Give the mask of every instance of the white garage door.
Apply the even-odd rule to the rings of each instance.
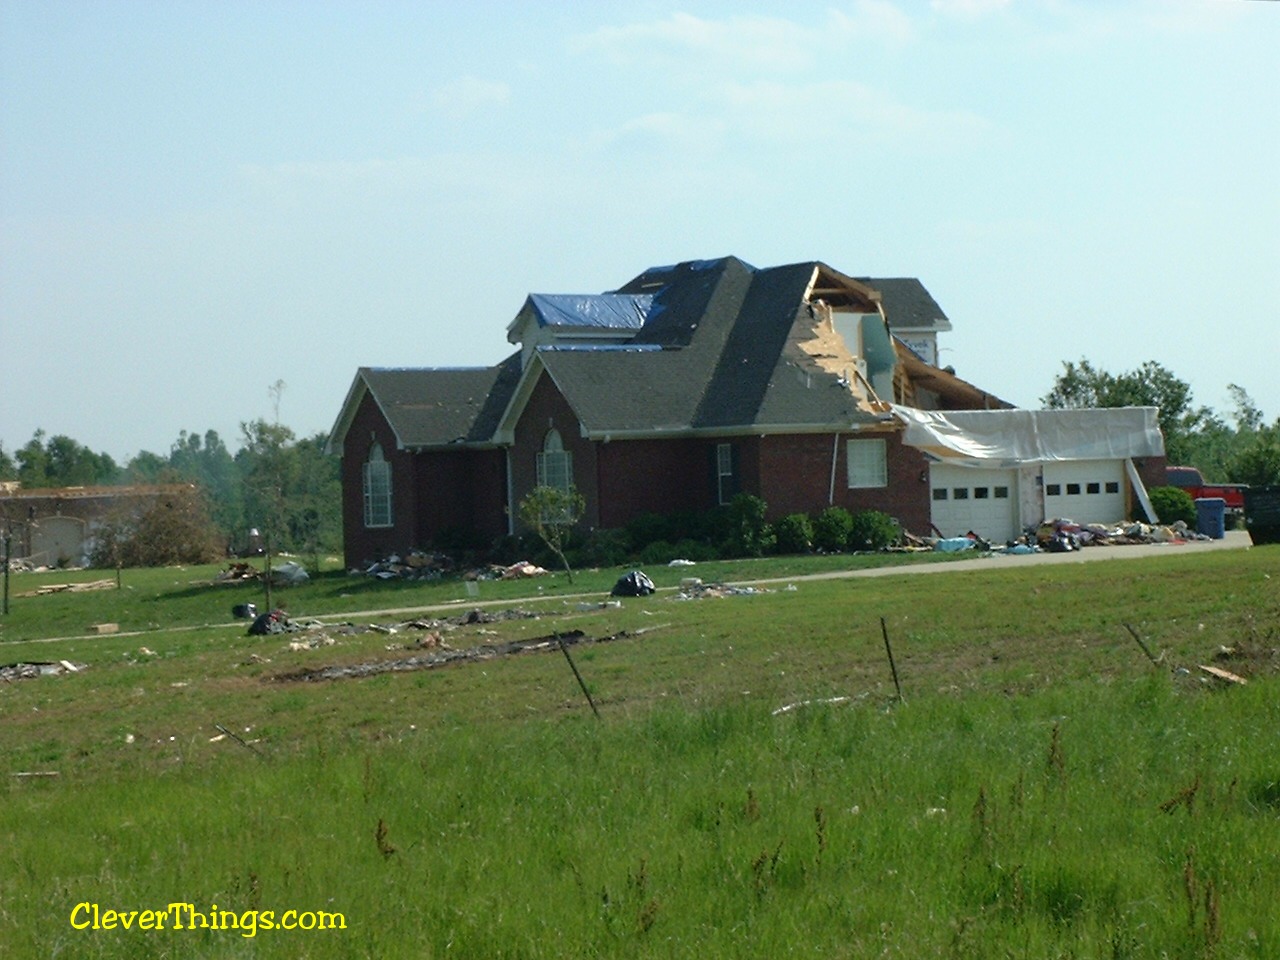
[[[1066,518],[1081,523],[1112,523],[1126,518],[1125,470],[1123,461],[1076,461],[1046,464],[1043,469],[1045,514],[1047,519]]]
[[[947,537],[962,536],[971,531],[992,542],[1006,542],[1018,534],[1016,470],[977,469],[935,464],[930,467],[931,515],[933,524],[942,535]]]

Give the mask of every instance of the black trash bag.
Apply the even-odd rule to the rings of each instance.
[[[617,581],[611,592],[611,596],[622,597],[631,597],[646,596],[654,593],[656,589],[651,579],[644,572],[637,570],[633,570],[622,577]]]
[[[247,635],[267,635],[283,633],[292,629],[292,625],[284,611],[279,608],[270,612],[258,615],[247,631]]]
[[[238,604],[232,607],[232,614],[235,618],[242,619],[253,619],[257,617],[257,609],[255,604],[251,603]]]

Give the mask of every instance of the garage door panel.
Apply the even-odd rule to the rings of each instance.
[[[1113,523],[1126,519],[1127,503],[1123,461],[1077,461],[1048,464],[1044,466],[1044,493],[1046,519],[1067,518],[1082,523]]]
[[[1011,539],[1017,532],[1017,495],[1016,472],[1012,470],[993,470],[957,467],[936,463],[930,470],[932,522],[941,534],[948,537],[964,535],[972,531],[987,539],[1000,542]]]

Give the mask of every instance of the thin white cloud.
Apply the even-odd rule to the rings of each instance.
[[[503,82],[483,79],[471,76],[465,76],[435,87],[431,92],[431,101],[435,107],[454,113],[465,113],[476,109],[508,104],[512,90]]]
[[[721,20],[707,19],[685,13],[675,13],[663,20],[604,27],[569,41],[572,52],[595,53],[628,65],[661,62],[689,63],[700,67],[732,65],[740,69],[754,69],[774,72],[804,69],[834,55],[841,48],[870,42],[895,45],[910,41],[915,34],[911,19],[889,0],[857,0],[846,9],[831,9],[821,22],[803,23],[785,18],[756,15],[733,16]]]
[[[740,16],[721,21],[709,20],[683,13],[676,13],[664,20],[603,28],[571,40],[570,48],[577,52],[597,52],[619,63],[632,64],[672,58],[729,61],[770,69],[789,68],[810,63],[814,55],[812,32],[791,21],[763,16]]]
[[[907,43],[915,38],[916,31],[911,18],[896,5],[888,0],[859,0],[847,11],[833,10],[828,13],[828,23],[820,31],[822,38],[829,43],[832,35],[861,43],[871,41],[894,45]]]
[[[983,118],[966,110],[926,110],[901,102],[879,88],[853,81],[829,81],[802,85],[787,85],[769,82],[724,85],[717,93],[733,130],[753,139],[783,142],[848,143],[851,139],[868,143],[891,141],[898,145],[922,147],[969,144],[985,137],[992,125]]]
[[[997,12],[1010,6],[1011,0],[931,0],[931,8],[936,12],[949,16],[968,18],[977,18]]]

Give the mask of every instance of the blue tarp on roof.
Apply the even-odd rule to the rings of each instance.
[[[563,327],[584,327],[638,331],[645,323],[653,304],[653,296],[648,294],[640,295],[609,294],[593,295],[564,295],[530,294],[529,300],[540,326]]]

